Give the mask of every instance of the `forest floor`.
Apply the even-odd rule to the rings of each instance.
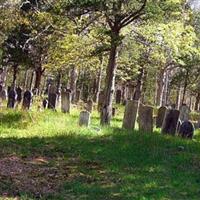
[[[150,134],[136,132],[128,132],[121,129],[122,114],[113,120],[112,126],[108,128],[103,128],[99,127],[99,123],[98,114],[95,112],[92,117],[92,125],[88,128],[82,128],[78,127],[78,112],[75,108],[70,116],[59,112],[46,111],[42,112],[32,111],[28,113],[17,111],[16,112],[3,110],[0,114],[0,199],[34,199],[77,200],[185,200],[200,200],[200,138],[197,132],[193,141],[183,140],[176,137],[162,136],[157,132]]]

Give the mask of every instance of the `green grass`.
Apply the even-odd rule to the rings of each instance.
[[[138,131],[132,132],[128,132],[121,129],[121,122],[122,116],[120,107],[118,117],[113,120],[111,127],[103,128],[99,127],[99,121],[98,114],[95,112],[92,117],[92,123],[90,128],[84,128],[78,127],[78,110],[74,109],[71,115],[48,111],[42,112],[33,111],[29,113],[17,111],[2,111],[0,115],[0,199],[22,199],[89,200],[164,200],[198,200],[200,196],[200,141],[198,133],[192,141],[185,140],[175,137],[163,136],[156,132],[152,134],[139,133]]]

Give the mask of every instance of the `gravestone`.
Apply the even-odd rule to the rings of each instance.
[[[9,89],[8,98],[7,107],[10,108],[14,108],[15,106],[16,101],[17,97],[17,95],[16,90],[12,89]]]
[[[47,109],[48,105],[48,99],[44,99],[42,103],[43,109]]]
[[[19,104],[22,100],[22,89],[19,87],[18,86],[16,90],[17,96],[17,101]]]
[[[115,117],[116,113],[116,108],[113,107],[112,110],[112,117]]]
[[[116,104],[121,104],[122,96],[122,91],[121,90],[117,90],[116,93]]]
[[[178,134],[183,138],[187,138],[192,139],[192,138],[194,134],[194,128],[193,124],[189,121],[185,121],[181,123]]]
[[[25,110],[29,110],[32,102],[32,97],[33,95],[31,91],[27,90],[26,92],[25,90],[23,97],[22,108]]]
[[[154,132],[153,131],[153,107],[141,105],[139,107],[138,116],[139,130],[143,132],[150,133]]]
[[[102,90],[99,95],[98,104],[98,111],[101,112],[103,106],[104,98],[104,93]]]
[[[165,113],[167,109],[167,108],[163,106],[164,107],[160,107],[158,110],[158,113],[156,119],[156,128],[161,128],[162,126],[165,115]]]
[[[90,112],[86,111],[82,111],[80,114],[79,120],[79,124],[80,126],[84,126],[88,127],[90,124]]]
[[[123,125],[121,126],[125,129],[134,129],[135,127],[135,123],[137,115],[138,109],[138,101],[132,100],[128,100],[126,104],[124,116],[123,121]]]
[[[91,113],[92,113],[93,109],[93,103],[92,99],[89,99],[86,106],[86,110]]]
[[[6,89],[2,89],[2,91],[0,93],[0,97],[2,100],[3,101],[7,100],[8,96],[7,91]]]
[[[63,90],[61,93],[61,111],[64,113],[70,113],[71,105],[71,97],[72,99],[71,94],[71,92],[66,90]]]
[[[75,100],[77,104],[80,100],[81,94],[81,90],[76,90]]]
[[[165,115],[162,126],[161,132],[162,134],[166,134],[175,135],[176,133],[177,128],[178,124],[179,116],[180,112],[178,110],[172,109],[168,109],[165,114]]]
[[[189,119],[190,110],[189,107],[185,104],[183,104],[180,108],[180,114],[179,118],[181,121],[182,122],[190,120]]]
[[[56,86],[52,85],[49,86],[48,97],[48,108],[51,109],[55,110],[56,109],[57,99],[57,90]]]

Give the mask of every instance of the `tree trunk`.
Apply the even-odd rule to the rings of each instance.
[[[183,91],[182,104],[186,103],[185,102],[186,90],[187,90],[188,82],[188,76],[189,74],[188,69],[185,75],[185,81]]]
[[[141,68],[140,66],[139,73],[137,80],[137,83],[135,89],[134,95],[133,96],[133,100],[138,101],[140,100],[142,92],[143,81],[144,75],[144,67],[142,66]]]
[[[176,106],[178,110],[180,107],[181,93],[181,85],[179,85],[176,92]]]
[[[163,82],[164,76],[164,69],[161,69],[158,75],[157,74],[157,79],[156,83],[157,87],[156,92],[156,102],[155,102],[157,106],[161,106],[162,98],[163,89],[164,85],[164,80]]]
[[[78,74],[77,70],[74,65],[70,73],[70,88],[72,96],[72,102],[76,101],[75,100],[76,88],[78,76]]]
[[[34,89],[35,89],[39,90],[40,88],[41,81],[43,73],[44,73],[45,69],[42,69],[41,65],[40,67],[37,67],[35,71],[36,78],[35,79]]]
[[[199,111],[200,97],[200,93],[199,91],[196,98],[195,107],[195,111]]]
[[[117,42],[119,38],[119,30],[118,30],[113,31],[112,29],[111,40],[111,47],[110,51],[109,60],[106,72],[106,77],[104,93],[104,100],[103,107],[101,113],[101,125],[109,125],[112,117],[112,103],[114,95],[115,79],[116,70],[117,66],[116,67],[117,49]]]
[[[99,98],[99,96],[101,88],[102,73],[103,69],[103,59],[101,56],[100,61],[100,66],[98,74],[98,76],[96,84],[96,89],[94,97],[93,101],[94,99],[94,102],[98,102]]]
[[[13,67],[13,75],[12,88],[14,89],[16,86],[17,75],[18,67],[19,66],[15,65]]]

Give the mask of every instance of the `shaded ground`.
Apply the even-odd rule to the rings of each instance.
[[[158,135],[142,135],[138,133],[131,135],[126,135],[116,130],[117,134],[98,137],[66,136],[61,136],[49,138],[15,139],[10,138],[0,140],[1,157],[0,162],[0,193],[2,197],[20,197],[26,199],[36,198],[45,199],[131,199],[199,199],[200,191],[199,185],[200,183],[200,149],[199,145],[192,142],[164,138]]]
[[[58,113],[45,113],[40,115],[31,113],[31,117],[17,114],[20,118],[13,116],[14,127],[9,125],[9,123],[2,123],[0,127],[0,199],[34,199],[77,200],[102,200],[106,199],[111,200],[169,200],[198,200],[200,195],[200,152],[199,135],[196,135],[196,139],[192,141],[188,141],[177,138],[162,136],[158,133],[150,134],[144,134],[137,132],[126,132],[118,128],[107,128],[100,131],[95,128],[98,118],[94,116],[91,129],[83,129],[77,126],[77,116],[75,112],[72,116],[68,116]],[[115,127],[120,127],[120,119],[115,119]],[[11,113],[1,118],[6,121],[6,116],[10,116]],[[15,125],[19,124],[19,128]]]

